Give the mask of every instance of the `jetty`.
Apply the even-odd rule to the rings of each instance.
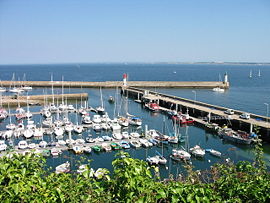
[[[254,132],[254,126],[257,126],[260,134],[266,139],[270,142],[269,130],[270,132],[270,119],[267,117],[250,113],[250,119],[243,119],[239,117],[243,112],[238,110],[234,110],[234,115],[229,115],[224,112],[229,108],[210,104],[198,101],[175,96],[138,88],[134,87],[122,87],[122,94],[127,95],[127,96],[136,100],[141,100],[143,104],[149,102],[157,102],[163,111],[169,111],[176,110],[181,111],[184,113],[188,111],[190,115],[196,119],[196,121],[202,124],[207,120],[214,121],[215,123],[228,125],[236,130],[243,130],[247,131]]]
[[[211,89],[217,87],[228,89],[229,87],[229,82],[211,81],[128,81],[128,86],[146,88],[155,88],[153,87],[160,88],[198,88]],[[47,88],[51,87],[51,86],[60,88],[64,86],[64,87],[77,88],[111,88],[122,87],[126,83],[122,81],[111,81],[97,82],[75,81],[24,81],[23,84],[25,86],[30,86],[34,88],[43,88],[47,87]],[[21,86],[23,82],[15,81],[2,81],[2,86],[7,87],[17,86]]]

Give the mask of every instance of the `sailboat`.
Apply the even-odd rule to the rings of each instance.
[[[101,106],[97,107],[96,109],[99,115],[100,114],[104,114],[105,112],[105,110],[103,102],[102,91],[100,86],[100,92]]]
[[[262,77],[261,76],[260,68],[258,72],[258,77]]]
[[[0,80],[1,85],[0,88],[0,93],[5,92],[6,92],[6,88],[2,86],[2,81]]]
[[[252,78],[252,70],[250,70],[249,78]]]
[[[30,86],[25,85],[27,84],[23,84],[24,85],[20,88],[23,89],[25,91],[33,90],[32,89],[32,87]],[[23,78],[23,82],[25,83],[26,81],[26,75],[24,72]]]
[[[15,73],[13,73],[12,79],[14,86],[12,89],[10,86],[9,92],[15,93],[19,94],[17,93],[22,93],[24,90],[21,88],[17,88],[15,85]]]

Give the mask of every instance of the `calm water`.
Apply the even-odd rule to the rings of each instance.
[[[121,80],[123,73],[129,73],[129,80],[184,81],[218,81],[221,75],[222,79],[225,72],[229,74],[230,89],[224,93],[216,93],[210,90],[200,89],[196,89],[196,94],[197,100],[209,103],[250,112],[262,115],[266,115],[266,107],[264,103],[270,103],[270,82],[268,78],[270,77],[270,66],[262,65],[197,65],[174,64],[170,65],[166,64],[65,64],[61,65],[20,65],[0,66],[0,80],[11,80],[13,72],[17,78],[22,79],[25,72],[27,80],[50,80],[50,75],[53,74],[54,80],[61,80],[63,75],[66,81],[98,81]],[[217,149],[223,153],[225,158],[230,158],[235,161],[242,160],[249,160],[253,157],[252,146],[241,146],[230,143],[223,142],[218,136],[205,132],[205,130],[195,126],[181,127],[180,131],[182,135],[188,135],[190,147],[199,144],[205,148],[212,148]],[[75,161],[83,157],[94,160],[91,164],[92,168],[104,167],[111,169],[111,162],[114,158],[115,152],[76,156],[72,152],[66,151],[58,158],[49,158],[48,162],[51,166],[55,166],[67,160],[71,161],[75,168]],[[164,114],[152,114],[133,101],[129,100],[128,105],[129,113],[142,117],[143,121],[143,125],[147,124],[149,129],[153,128],[161,130],[164,124],[168,131],[172,131],[172,123],[165,116],[165,125],[163,120]],[[95,107],[100,105],[100,94],[98,89],[74,89],[66,88],[64,93],[75,92],[89,92],[89,105]],[[210,167],[213,163],[223,161],[223,159],[216,158],[206,153],[205,159],[200,160],[192,158],[192,161],[196,169],[205,169]],[[195,93],[190,89],[156,89],[157,91],[192,99],[195,99]],[[156,150],[160,152],[163,150],[157,146],[149,149],[127,150],[133,157],[144,159],[149,155],[154,155]],[[176,174],[183,170],[181,163],[168,162],[167,167],[161,167],[161,173],[164,178],[170,173]],[[115,89],[103,89],[103,96],[106,109],[112,118],[114,114],[114,105],[110,105],[107,100],[110,95],[115,95]],[[168,145],[163,148],[164,154],[167,158],[171,152],[172,148],[177,146]],[[44,92],[50,92],[50,89],[35,89],[28,94],[39,94]],[[265,144],[266,159],[269,164],[269,145]],[[90,130],[82,135],[84,137],[91,133],[94,137],[98,135]],[[4,129],[9,120],[0,124],[0,128]],[[70,113],[70,118],[76,123],[76,116]],[[40,123],[40,116],[34,116],[35,121]],[[31,110],[36,111],[41,107],[31,107]],[[139,131],[144,129],[127,129],[130,131]],[[253,77],[249,79],[250,69],[253,73]],[[257,76],[259,69],[261,72],[261,77]],[[45,137],[46,141],[52,139],[51,137]],[[61,88],[54,91],[61,93]],[[79,135],[73,135],[76,139]]]

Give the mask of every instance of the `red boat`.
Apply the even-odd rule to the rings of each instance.
[[[183,124],[193,124],[194,122],[195,121],[191,118],[190,118],[188,114],[180,114],[172,116],[173,121],[177,123],[182,125]]]
[[[151,102],[144,105],[150,110],[154,112],[158,112],[160,109],[159,105],[156,103]]]

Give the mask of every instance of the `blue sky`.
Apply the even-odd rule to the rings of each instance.
[[[259,62],[270,62],[270,0],[264,0],[127,0],[26,0],[0,0],[0,64],[66,63],[89,62],[185,62],[212,61]]]

